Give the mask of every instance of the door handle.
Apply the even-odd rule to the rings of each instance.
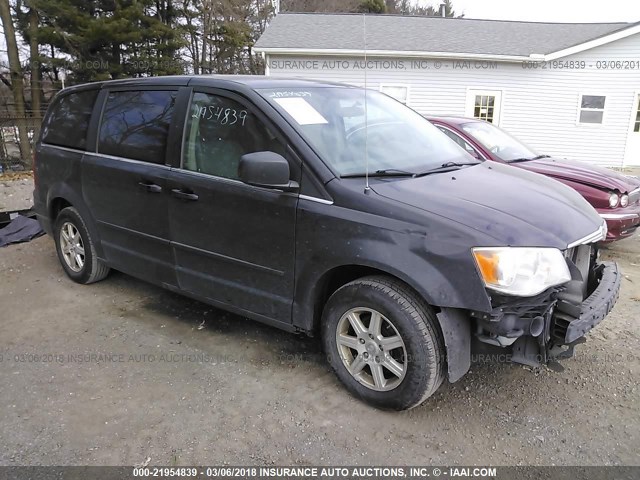
[[[197,201],[199,197],[197,194],[190,192],[184,191],[181,189],[172,189],[171,191],[173,196],[180,199],[184,200]]]
[[[158,193],[162,192],[162,187],[156,184],[150,183],[146,183],[142,181],[137,184],[141,187],[141,188],[150,193]]]

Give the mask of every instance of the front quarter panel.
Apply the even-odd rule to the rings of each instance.
[[[317,300],[321,293],[324,278],[333,270],[345,266],[359,266],[373,268],[398,278],[413,288],[430,304],[437,307],[450,307],[490,311],[490,300],[477,272],[470,251],[473,242],[482,243],[479,239],[474,239],[471,230],[438,217],[427,219],[426,224],[420,226],[407,220],[409,211],[372,193],[359,195],[359,204],[367,204],[367,195],[376,196],[376,203],[389,211],[374,213],[300,199],[298,210],[296,249],[296,282],[293,317],[295,326],[305,331],[312,331]],[[353,205],[355,199],[351,198],[346,204]]]

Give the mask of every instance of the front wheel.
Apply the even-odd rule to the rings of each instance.
[[[397,280],[381,276],[372,276],[353,281],[340,288],[331,296],[324,309],[323,316],[322,339],[330,363],[339,378],[354,395],[379,408],[398,410],[410,409],[420,404],[435,392],[442,383],[445,373],[444,345],[433,310],[413,291]]]

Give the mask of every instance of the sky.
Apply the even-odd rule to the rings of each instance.
[[[640,22],[640,0],[617,0],[608,2],[601,0],[452,0],[456,14],[464,12],[466,18],[552,22]],[[436,6],[440,4],[439,0],[417,0],[420,4]]]

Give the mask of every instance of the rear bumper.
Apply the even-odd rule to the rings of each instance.
[[[621,275],[615,262],[604,262],[600,265],[601,273],[601,277],[598,285],[588,298],[585,299],[582,303],[579,316],[570,322],[567,327],[564,342],[566,344],[571,344],[584,335],[602,321],[612,309],[618,299],[621,285]]]
[[[40,214],[36,212],[36,217],[39,223],[42,228],[48,235],[52,235],[52,225],[50,219],[46,216]]]

